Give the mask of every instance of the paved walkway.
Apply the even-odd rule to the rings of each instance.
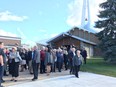
[[[81,72],[79,73],[80,77],[81,78],[77,78],[73,75],[69,75],[69,71],[63,71],[62,73],[56,72],[58,73],[53,73],[49,76],[47,76],[44,74],[40,75],[38,80],[33,82],[31,80],[32,76],[28,77],[25,77],[25,76],[21,78],[20,76],[20,80],[17,82],[9,82],[7,83],[11,86],[6,85],[6,86],[11,87],[116,87],[116,78],[102,75],[94,74],[93,73]],[[11,83],[13,84],[10,84]]]
[[[7,76],[4,76],[5,83],[2,84],[6,87],[14,85],[18,85],[23,83],[32,82],[32,80],[31,80],[33,77],[33,75],[30,75],[28,71],[29,70],[25,70],[27,71],[21,72],[18,74],[20,75],[17,82],[10,81],[11,79],[11,75]],[[38,81],[47,79],[55,77],[62,76],[69,75],[69,71],[62,71],[61,73],[57,72],[53,73],[52,72],[50,76],[48,76],[45,74],[39,74]]]

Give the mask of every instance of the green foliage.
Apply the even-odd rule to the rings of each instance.
[[[116,0],[107,0],[107,1],[101,4],[100,3],[100,7],[104,10],[101,10],[99,15],[97,16],[101,19],[97,21],[95,27],[98,28],[103,29],[101,32],[97,33],[97,35],[100,41],[101,41],[99,45],[99,46],[101,49],[103,53],[104,59],[109,62],[116,61]]]

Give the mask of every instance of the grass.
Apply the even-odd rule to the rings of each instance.
[[[101,58],[91,58],[93,59],[89,59],[87,60],[87,64],[83,64],[81,67],[81,71],[88,72],[92,72],[93,73],[105,75],[109,76],[116,77],[116,64],[113,64],[107,63]]]

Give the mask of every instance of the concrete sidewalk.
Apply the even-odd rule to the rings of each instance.
[[[116,78],[107,76],[101,75],[90,73],[84,72],[80,72],[79,74],[80,78],[77,78],[73,75],[69,75],[56,77],[50,78],[43,80],[39,80],[32,82],[33,81],[29,82],[23,83],[22,84],[18,84],[11,86],[8,87],[116,87]]]
[[[12,75],[6,76],[5,75],[3,79],[5,80],[5,83],[2,84],[6,87],[14,85],[18,85],[23,83],[32,82],[32,80],[31,80],[33,77],[33,75],[30,75],[28,70],[27,70],[23,72],[20,72],[19,74],[18,81],[17,82],[11,81],[10,81],[12,77],[10,76]],[[61,72],[56,71],[55,73],[51,73],[48,77],[46,74],[39,74],[38,79],[38,81],[47,79],[60,76],[64,76],[69,75],[69,70],[65,71],[64,70]]]

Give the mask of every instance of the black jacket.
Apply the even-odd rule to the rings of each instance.
[[[32,51],[29,51],[28,54],[28,61],[32,60]]]

